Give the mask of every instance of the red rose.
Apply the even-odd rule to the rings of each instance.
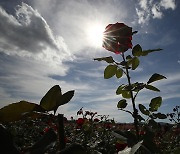
[[[84,122],[84,119],[82,118],[77,118],[79,119],[75,122],[79,125],[82,126]]]
[[[132,41],[131,43],[132,37],[132,29],[133,28],[129,27],[123,23],[118,23],[114,24],[109,24],[105,29],[104,34],[103,45],[102,45],[105,49],[115,53],[118,54],[119,54],[126,51],[130,48],[132,48]]]
[[[99,122],[100,121],[97,117],[96,119],[95,117],[94,122]]]

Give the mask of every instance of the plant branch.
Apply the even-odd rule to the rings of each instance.
[[[134,119],[134,124],[136,132],[137,139],[139,140],[139,133],[138,120],[137,115],[138,117],[138,110],[137,110],[135,105],[135,101],[132,90],[130,90],[131,100],[133,108],[133,114],[132,115]],[[122,53],[122,57],[124,62],[126,66],[125,65],[126,74],[128,82],[128,84],[131,88],[131,81],[129,73],[128,66],[125,59],[124,53]]]
[[[132,115],[133,117],[133,115],[130,111],[122,109],[118,109],[124,111]]]

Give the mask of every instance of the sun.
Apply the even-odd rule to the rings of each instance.
[[[102,47],[103,35],[103,33],[105,29],[103,24],[97,23],[91,23],[93,24],[89,24],[87,27],[87,33],[86,31],[87,35],[88,43],[92,46],[98,48]]]

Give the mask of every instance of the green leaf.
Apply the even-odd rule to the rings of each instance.
[[[23,117],[23,114],[35,111],[42,112],[44,112],[44,110],[40,105],[33,103],[32,103],[25,101],[19,101],[21,102],[13,103],[0,109],[0,122],[11,122],[19,120]]]
[[[108,63],[113,63],[114,61],[112,56],[109,56],[109,57],[95,58],[94,60],[100,61],[104,61]]]
[[[105,68],[104,73],[104,78],[107,79],[108,79],[112,77],[116,74],[117,68],[117,66],[115,65],[109,65]]]
[[[158,96],[160,97],[156,97],[152,99],[149,105],[150,108],[148,109],[153,112],[159,110],[157,109],[161,106],[162,102],[162,97]]]
[[[45,110],[50,111],[54,110],[57,106],[57,102],[60,97],[61,95],[62,97],[61,88],[58,86],[60,85],[56,85],[52,87],[45,95],[42,99],[41,98],[40,104]]]
[[[159,113],[155,114],[156,117],[160,119],[166,119],[168,117],[166,115],[161,113]]]
[[[152,75],[148,81],[147,84],[149,84],[156,81],[163,79],[168,79],[164,76],[156,73]]]
[[[131,55],[127,55],[129,56],[126,56],[127,61],[128,60],[132,59]]]
[[[139,66],[139,62],[140,63],[138,58],[136,57],[135,56],[132,60],[132,70],[134,70]]]
[[[145,121],[145,120],[141,115],[137,115],[138,120],[141,121]]]
[[[119,86],[116,91],[116,95],[122,94],[123,90],[122,89],[124,88],[124,84],[123,84]]]
[[[127,91],[123,90],[122,92],[122,96],[123,98],[127,98],[127,99],[131,98],[131,96],[130,91]]]
[[[145,115],[149,115],[150,114],[149,110],[147,110],[145,106],[141,104],[139,104],[139,110]]]
[[[145,88],[150,90],[159,92],[161,91],[157,88],[151,85],[145,85]]]
[[[55,113],[58,107],[67,103],[71,100],[74,95],[74,90],[71,91],[69,91],[63,94],[64,95],[59,95],[59,98],[57,99],[56,106],[54,109],[54,111]]]
[[[126,107],[127,105],[127,103],[125,99],[123,99],[119,101],[117,105],[118,108],[122,108],[122,109]]]
[[[137,45],[133,47],[132,52],[133,56],[139,56],[137,57],[141,56],[142,50],[141,46],[138,44]]]
[[[145,56],[152,52],[161,51],[163,49],[157,48],[159,49],[155,49],[143,50],[141,55],[144,56]]]
[[[123,75],[123,70],[120,68],[118,68],[116,72],[116,76],[117,78],[121,78]]]

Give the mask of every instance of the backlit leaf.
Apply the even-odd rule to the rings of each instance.
[[[162,97],[158,96],[160,97],[156,97],[152,99],[149,105],[150,108],[148,109],[153,112],[153,111],[157,111],[158,109],[161,105],[162,101]]]
[[[137,45],[133,47],[132,52],[133,56],[141,56],[142,50],[141,46],[138,44]]]
[[[57,100],[56,107],[55,106],[54,111],[55,113],[58,107],[67,103],[71,100],[74,95],[74,90],[70,91],[69,91],[65,93],[62,95],[61,94]]]
[[[114,61],[112,56],[108,57],[96,58],[94,60],[100,61],[104,61],[108,63],[113,63]]]
[[[117,78],[121,78],[123,74],[123,70],[120,68],[118,68],[116,72],[116,76]]]
[[[13,103],[4,107],[0,109],[0,122],[11,122],[19,120],[23,117],[24,114],[29,113],[35,111],[44,112],[44,110],[40,105],[33,103],[32,103],[25,101],[19,101],[21,102]]]
[[[130,91],[127,91],[123,90],[122,92],[122,96],[123,98],[127,98],[127,99],[131,98],[131,96]]]
[[[122,94],[123,89],[122,91],[123,87],[124,89],[124,85],[123,84],[119,86],[116,91],[116,95]]]
[[[132,60],[132,70],[134,70],[139,66],[139,62],[140,63],[138,58],[136,57],[135,56]]]
[[[59,85],[56,85],[52,87],[45,95],[42,99],[41,98],[40,104],[45,110],[50,111],[55,110],[53,109],[57,107],[57,102],[60,97],[61,95],[62,97],[61,89]]]
[[[159,92],[161,91],[157,88],[151,85],[145,85],[145,88],[150,90]]]
[[[145,56],[152,52],[161,51],[163,49],[157,48],[159,49],[155,49],[143,50],[141,54],[143,56]]]
[[[157,81],[162,79],[166,79],[166,77],[162,75],[156,73],[152,75],[148,81],[147,84]]]
[[[117,66],[115,65],[109,65],[105,68],[104,73],[104,78],[107,79],[111,78],[112,77],[116,74]]]
[[[127,105],[127,103],[125,99],[123,99],[119,101],[117,105],[118,108],[125,108]]]
[[[149,115],[150,113],[146,108],[144,105],[140,104],[139,105],[139,110],[145,115]]]

